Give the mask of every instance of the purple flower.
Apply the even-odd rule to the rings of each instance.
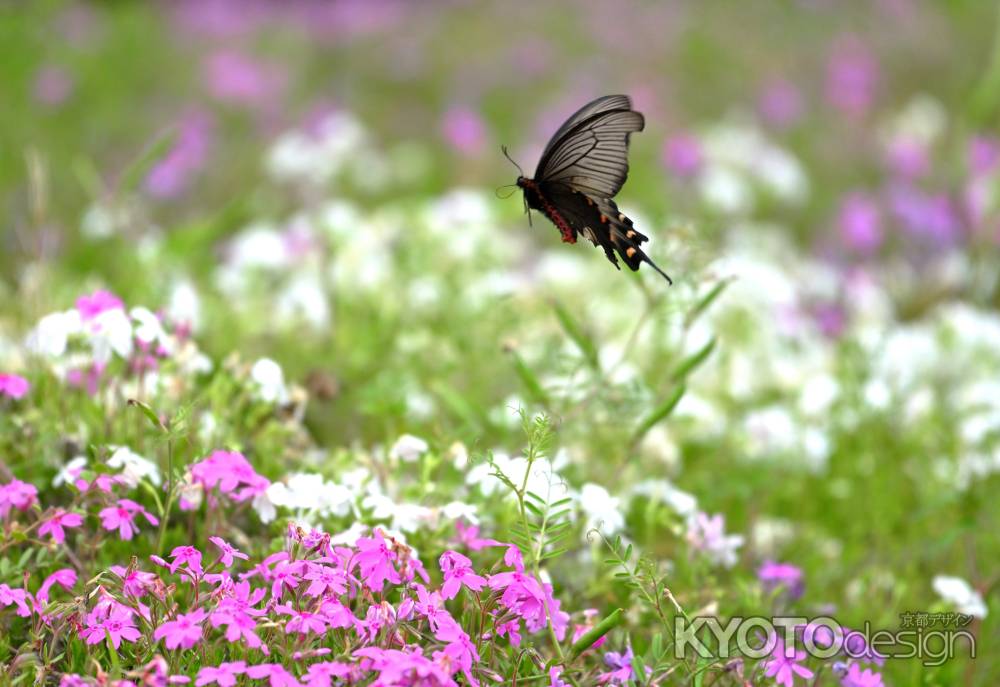
[[[862,670],[859,664],[853,662],[847,669],[846,673],[842,676],[841,681],[842,687],[883,687],[883,683],[881,674],[870,669]]]
[[[209,56],[204,65],[204,80],[209,93],[218,100],[229,103],[247,106],[259,106],[274,101],[279,92],[284,88],[285,76],[277,67],[263,63],[244,53],[233,50],[223,49]]]
[[[65,533],[64,528],[70,528],[79,527],[83,522],[83,517],[79,514],[66,511],[58,507],[51,516],[43,522],[38,531],[39,536],[44,536],[49,533],[56,544],[62,544],[65,540]]]
[[[842,201],[838,213],[837,224],[841,238],[848,247],[866,255],[874,252],[880,247],[883,239],[881,227],[881,213],[877,203],[871,197],[859,192],[855,192],[847,195]]]
[[[128,608],[116,603],[109,611],[102,610],[100,606],[96,608],[88,614],[84,628],[81,632],[81,635],[89,645],[101,643],[109,635],[115,649],[120,648],[122,640],[132,643],[138,640],[142,635],[135,626],[132,613]]]
[[[303,579],[310,580],[310,585],[305,592],[307,596],[321,596],[329,594],[338,595],[346,593],[346,577],[344,572],[331,566],[311,562],[307,562],[307,571]]]
[[[607,672],[598,674],[597,679],[599,684],[613,683],[614,684],[626,684],[632,681],[636,678],[632,664],[632,660],[634,655],[631,646],[628,646],[625,652],[622,654],[615,652],[609,652],[604,655],[605,664],[613,669]],[[648,666],[646,669],[647,675],[651,670]]]
[[[191,466],[191,474],[194,481],[202,484],[206,491],[218,487],[220,492],[228,495],[236,501],[241,502],[265,491],[270,484],[268,480],[256,473],[251,465],[241,453],[216,450],[207,458]]]
[[[454,551],[447,551],[439,558],[439,564],[444,576],[444,580],[441,591],[442,598],[446,600],[455,598],[463,585],[475,592],[479,592],[487,583],[486,578],[474,573],[470,559]]]
[[[65,102],[71,95],[74,87],[74,81],[71,75],[64,69],[58,66],[48,65],[40,68],[35,75],[33,93],[35,98],[38,102],[48,106],[58,106]]]
[[[506,545],[494,539],[484,539],[479,537],[480,527],[473,525],[466,526],[461,520],[456,520],[455,524],[459,541],[467,547],[471,551],[477,551],[487,547],[498,546]]]
[[[179,647],[189,649],[199,642],[202,637],[202,622],[206,616],[206,612],[201,608],[187,614],[178,614],[174,620],[162,624],[154,632],[154,640],[164,639],[165,646],[169,649],[175,649]]]
[[[192,546],[180,546],[173,549],[170,556],[173,559],[169,567],[171,573],[175,573],[180,566],[185,565],[196,576],[200,576],[203,571],[201,564],[202,554],[198,549]]]
[[[31,611],[27,604],[28,594],[24,589],[15,589],[10,587],[6,584],[0,584],[0,605],[7,607],[13,605],[17,605],[17,616],[26,617],[30,616]]]
[[[222,552],[220,560],[226,568],[231,567],[234,563],[234,559],[237,558],[244,560],[249,560],[248,555],[239,551],[220,537],[216,536],[210,536],[209,541],[216,545]]]
[[[369,589],[375,592],[380,592],[386,580],[393,584],[400,584],[402,580],[393,565],[398,556],[388,545],[380,530],[376,529],[372,538],[359,538],[355,544],[359,552],[354,559],[354,563],[359,566],[362,580]]]
[[[487,134],[485,125],[480,115],[473,109],[462,106],[456,106],[449,109],[444,115],[442,122],[442,133],[447,143],[458,152],[464,155],[472,155],[481,151],[486,143]]]
[[[832,49],[828,59],[826,81],[826,96],[829,103],[835,108],[848,115],[859,117],[866,114],[874,101],[878,79],[878,65],[874,57],[863,43],[856,38],[848,36],[837,40]]]
[[[0,485],[0,518],[6,518],[12,508],[22,511],[26,511],[33,505],[37,503],[37,489],[32,485],[14,478],[11,482],[5,485]]]
[[[145,180],[146,189],[154,196],[160,198],[169,198],[177,196],[189,187],[195,175],[204,166],[211,145],[212,131],[212,121],[207,113],[200,111],[192,111],[184,116],[178,126],[176,140],[172,148],[150,171]]]
[[[257,679],[268,678],[271,687],[302,687],[302,684],[282,666],[278,664],[262,664],[248,667],[246,671],[247,676],[253,679]]]
[[[69,590],[76,584],[77,578],[77,573],[72,568],[63,568],[51,574],[45,579],[35,595],[36,600],[42,604],[47,604],[49,599],[49,591],[51,587],[57,584],[65,589]]]
[[[136,569],[116,565],[110,567],[110,571],[119,577],[122,581],[124,591],[128,594],[137,598],[140,598],[155,588],[156,583],[159,579],[155,573],[141,571]]]
[[[228,641],[235,642],[242,639],[250,648],[257,648],[261,646],[261,640],[255,632],[256,622],[254,618],[264,615],[266,612],[255,607],[264,597],[267,593],[263,588],[251,589],[249,581],[242,581],[233,585],[232,589],[229,595],[222,598],[211,614],[210,621],[213,627],[226,626],[225,636]]]
[[[994,170],[1000,162],[1000,140],[993,136],[977,135],[972,138],[968,145],[968,164],[971,175],[977,177],[988,174]]]
[[[327,624],[324,615],[298,610],[286,604],[279,604],[274,607],[279,612],[292,617],[286,622],[285,629],[286,634],[298,633],[302,636],[312,633],[318,635],[322,635],[326,632]]]
[[[890,170],[897,176],[904,179],[915,179],[926,175],[930,168],[929,154],[924,143],[905,137],[898,137],[889,143],[886,153],[886,161]]]
[[[0,396],[7,396],[16,400],[21,398],[29,392],[30,385],[27,379],[15,374],[9,373],[0,373]]]
[[[793,600],[801,596],[803,589],[803,573],[801,569],[791,564],[767,561],[757,570],[757,575],[765,590],[770,592],[782,587]]]
[[[679,178],[686,179],[692,177],[698,173],[702,165],[702,153],[700,144],[696,137],[689,134],[681,133],[668,138],[663,145],[662,160],[666,168]]]
[[[792,687],[795,675],[807,680],[813,677],[814,673],[799,663],[806,658],[806,652],[794,648],[788,649],[781,640],[776,639],[774,648],[771,653],[771,658],[764,663],[765,676],[774,677],[776,684],[785,685],[785,687]]]
[[[221,687],[233,687],[237,682],[237,676],[246,672],[246,665],[245,661],[236,661],[234,662],[224,662],[215,667],[207,666],[200,669],[197,675],[195,685],[199,687],[213,683],[217,684]]]
[[[949,197],[945,194],[930,195],[907,185],[897,185],[890,190],[889,202],[894,215],[907,233],[916,238],[922,239],[938,246],[951,244],[958,239],[962,229],[956,208]]]
[[[776,128],[783,129],[793,125],[801,118],[803,111],[803,105],[800,92],[792,82],[782,79],[776,79],[765,84],[759,96],[757,105],[760,115],[764,121]]]
[[[341,680],[349,677],[355,669],[353,665],[331,661],[317,663],[310,665],[306,673],[303,677],[307,687],[330,687],[334,679],[337,679],[339,685],[343,681],[349,683],[355,682],[349,679]]]
[[[102,509],[99,513],[104,529],[111,531],[117,529],[122,540],[131,540],[138,528],[134,521],[137,515],[143,515],[149,523],[154,526],[159,524],[159,520],[149,513],[139,504],[128,499],[119,499],[117,505]]]
[[[450,672],[438,663],[424,656],[420,647],[410,647],[405,651],[372,647],[354,650],[354,656],[359,656],[372,662],[368,669],[380,673],[376,684],[394,685],[415,684],[436,684],[445,685],[452,684]]]

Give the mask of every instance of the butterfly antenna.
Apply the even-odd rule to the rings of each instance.
[[[501,150],[504,156],[518,169],[519,175],[523,177],[524,175],[523,171],[520,167],[517,162],[513,160],[509,154],[507,147],[505,145],[501,145]]]

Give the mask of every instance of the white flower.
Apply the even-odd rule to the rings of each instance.
[[[54,357],[62,356],[66,351],[69,337],[80,332],[82,325],[79,313],[76,309],[52,313],[43,317],[28,335],[26,345],[28,350],[36,354]]]
[[[477,506],[459,501],[452,501],[444,506],[441,510],[442,513],[447,519],[452,520],[464,519],[475,525],[479,523],[479,519],[477,515]]]
[[[932,584],[935,591],[946,601],[954,605],[960,613],[974,616],[980,618],[985,618],[987,614],[987,608],[981,594],[970,586],[968,582],[959,577],[939,575],[934,577]]]
[[[389,451],[390,458],[407,462],[414,462],[420,458],[429,448],[427,442],[420,438],[409,434],[405,434],[398,438]]]
[[[113,447],[114,451],[107,461],[108,466],[116,469],[120,469],[129,486],[134,488],[143,478],[147,478],[154,486],[159,486],[162,481],[159,468],[156,463],[134,452],[129,447]]]
[[[314,274],[300,274],[291,281],[278,296],[275,303],[276,315],[283,321],[293,321],[300,318],[318,330],[326,329],[329,325],[331,317],[330,308],[324,288],[318,276]]]
[[[621,511],[620,498],[612,497],[604,487],[591,483],[587,483],[582,486],[579,497],[579,504],[586,517],[584,529],[585,533],[595,528],[600,530],[603,534],[610,535],[622,530],[624,526],[624,517]]]
[[[355,546],[358,539],[366,534],[368,530],[368,526],[358,521],[352,524],[349,529],[331,536],[331,544],[336,545]]]
[[[170,320],[175,323],[188,325],[194,332],[200,328],[201,320],[201,300],[193,284],[189,280],[185,279],[173,284],[165,310]]]
[[[259,397],[266,402],[282,405],[286,404],[289,398],[288,391],[285,385],[282,368],[276,362],[268,358],[262,358],[253,365],[250,375],[252,380],[256,383]]]
[[[161,347],[169,354],[173,352],[173,343],[163,328],[159,318],[151,311],[144,307],[135,307],[130,310],[130,317],[137,322],[134,332],[136,339],[148,345],[154,343]]]
[[[54,478],[52,483],[54,488],[67,483],[73,483],[86,466],[88,461],[85,456],[76,456],[64,465]]]
[[[285,485],[279,482],[274,482],[263,492],[256,494],[253,499],[251,504],[253,509],[258,515],[262,523],[266,524],[274,521],[277,513],[275,504],[272,500],[272,496],[279,492],[285,490]]]
[[[703,201],[717,211],[726,214],[743,214],[751,210],[753,206],[753,195],[749,185],[742,175],[727,166],[721,165],[711,165],[700,176],[698,180],[698,188]]]
[[[85,334],[90,343],[94,362],[103,365],[109,362],[113,352],[122,358],[127,358],[131,355],[133,348],[133,330],[131,321],[126,313],[118,307],[102,311],[84,325]]]
[[[638,483],[632,487],[631,494],[643,496],[662,502],[679,515],[686,518],[694,515],[697,511],[697,501],[694,496],[675,487],[666,480],[654,479],[648,479]]]

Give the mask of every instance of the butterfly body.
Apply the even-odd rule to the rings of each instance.
[[[569,118],[555,134],[542,154],[534,178],[518,177],[517,186],[522,189],[527,207],[541,212],[559,229],[563,242],[574,243],[581,234],[603,249],[609,261],[619,268],[619,258],[634,272],[644,261],[670,282],[670,278],[649,259],[639,246],[649,239],[634,229],[632,221],[619,210],[612,198],[624,183],[628,173],[627,152],[629,135],[644,128],[644,117],[631,109],[631,102],[626,95],[600,97],[586,105]]]

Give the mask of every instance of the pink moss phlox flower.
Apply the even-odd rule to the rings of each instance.
[[[338,595],[346,593],[347,589],[347,580],[344,572],[331,566],[307,561],[304,579],[310,581],[310,585],[305,593],[309,596],[324,596],[329,594]]]
[[[16,400],[21,398],[26,395],[29,390],[30,386],[29,382],[24,378],[12,373],[0,373],[0,396],[7,396]]]
[[[196,687],[203,687],[209,684],[215,683],[221,687],[233,687],[237,682],[237,676],[246,672],[246,665],[245,661],[236,661],[234,662],[226,662],[220,663],[217,667],[207,666],[200,669],[197,675],[195,683]]]
[[[396,625],[398,618],[395,608],[385,600],[381,602],[373,604],[368,607],[365,619],[357,621],[355,627],[357,634],[364,642],[369,643],[375,642],[380,631],[384,628]],[[395,638],[399,638],[397,632]]]
[[[102,643],[108,635],[115,649],[119,648],[123,640],[132,643],[140,639],[142,635],[135,625],[132,611],[121,604],[116,603],[104,607],[100,604],[87,615],[84,628],[81,632],[81,636],[88,645]]]
[[[176,573],[179,567],[186,565],[188,570],[196,576],[200,576],[203,572],[201,564],[202,554],[198,549],[193,546],[180,546],[173,549],[170,556],[173,559],[169,567],[171,573]]]
[[[632,664],[633,652],[629,645],[624,653],[609,652],[604,655],[604,663],[613,669],[607,672],[598,674],[597,678],[598,684],[628,684],[636,678]],[[651,668],[646,667],[647,674],[651,672]]]
[[[765,590],[769,592],[782,587],[793,599],[800,597],[803,591],[803,571],[796,566],[786,563],[779,563],[772,561],[767,561],[757,570],[757,575]]]
[[[505,546],[505,544],[493,539],[479,538],[480,527],[473,525],[466,525],[460,520],[456,520],[455,524],[458,535],[458,541],[471,551],[478,551],[484,548],[496,546]]]
[[[22,511],[26,511],[33,505],[37,503],[37,497],[38,491],[34,486],[14,478],[11,482],[5,485],[0,485],[0,518],[6,518],[12,509],[16,509]]]
[[[455,598],[463,585],[474,592],[479,592],[487,583],[487,579],[473,572],[471,560],[463,555],[453,551],[447,551],[439,558],[439,564],[444,576],[444,580],[441,590],[441,597],[446,600]]]
[[[217,487],[220,492],[239,502],[245,501],[265,491],[270,485],[270,481],[258,474],[241,453],[218,450],[211,453],[206,459],[191,466],[192,479],[197,483],[201,483],[207,491]]]
[[[165,646],[169,649],[175,649],[179,647],[189,649],[199,642],[202,637],[202,628],[201,624],[208,614],[200,608],[190,613],[177,615],[175,619],[164,623],[157,628],[154,633],[154,640],[164,639]]]
[[[519,572],[524,572],[523,556],[517,546],[511,544],[507,549],[504,556],[504,561],[505,565],[512,567]]]
[[[42,583],[35,595],[35,599],[43,605],[48,603],[49,599],[49,591],[54,585],[58,585],[67,590],[71,589],[77,582],[77,575],[76,571],[70,568],[63,568],[49,575]]]
[[[562,667],[555,666],[549,669],[550,687],[569,687],[569,683],[567,683],[560,678],[563,671]]]
[[[434,657],[435,661],[450,666],[453,671],[461,670],[467,682],[475,687],[478,687],[478,682],[472,674],[472,666],[478,663],[480,658],[475,646],[469,637],[454,620],[447,623],[442,623],[435,635],[437,639],[447,643],[443,651],[435,652]]]
[[[703,165],[703,155],[700,141],[691,134],[681,133],[673,136],[664,142],[662,152],[662,161],[665,167],[677,177],[683,179],[691,178],[699,172]]]
[[[92,320],[104,312],[112,310],[120,310],[124,311],[125,308],[122,300],[114,294],[106,290],[99,290],[90,295],[80,296],[76,302],[76,308],[80,315],[81,320],[85,322]]]
[[[301,580],[301,576],[305,567],[304,561],[279,561],[271,571],[271,594],[274,599],[280,600],[286,589],[291,590],[297,588]]]
[[[220,560],[225,567],[231,567],[234,563],[234,559],[249,560],[249,556],[234,547],[220,537],[216,536],[210,536],[209,541],[217,546],[222,551]]]
[[[65,533],[64,528],[71,528],[78,527],[83,524],[83,518],[80,514],[67,511],[61,508],[57,508],[53,513],[39,528],[38,532],[39,536],[51,535],[54,542],[58,544],[64,543],[65,539]]]
[[[323,615],[306,611],[300,611],[287,604],[276,604],[275,609],[280,613],[291,616],[285,625],[285,630],[286,634],[297,633],[302,636],[313,633],[317,635],[321,635],[325,634],[327,628],[327,624]]]
[[[221,599],[216,607],[211,613],[210,622],[213,627],[226,626],[225,638],[230,642],[235,642],[242,639],[250,648],[257,648],[261,646],[261,640],[255,632],[256,624],[255,618],[264,615],[265,611],[255,607],[262,601],[266,594],[266,590],[262,588],[252,589],[249,582],[244,580],[233,585],[230,595]]]
[[[278,551],[268,556],[258,563],[249,571],[240,574],[240,580],[246,580],[258,576],[262,577],[265,581],[271,581],[273,576],[272,570],[272,566],[281,561],[286,561],[291,557],[287,551]]]
[[[381,592],[386,581],[395,584],[400,584],[402,579],[393,565],[398,556],[389,546],[379,529],[375,529],[373,538],[358,538],[357,543],[357,548],[359,552],[354,559],[354,564],[359,566],[361,578],[366,586],[372,591]]]
[[[488,583],[491,589],[503,591],[500,600],[503,605],[523,618],[529,631],[536,632],[545,627],[550,619],[557,637],[561,640],[565,635],[569,622],[568,614],[560,610],[560,602],[553,597],[551,585],[543,585],[532,576],[524,572],[522,563],[521,570],[496,574],[490,577]],[[521,556],[518,551],[517,560]],[[510,548],[516,551],[515,547]]]
[[[847,667],[846,671],[841,678],[841,683],[842,687],[884,687],[881,674],[870,669],[862,669],[860,665],[856,663],[852,663]]]
[[[814,676],[813,672],[799,663],[806,658],[806,652],[792,648],[788,649],[782,640],[776,639],[774,648],[771,653],[771,658],[764,663],[765,676],[774,678],[776,684],[792,687],[795,674],[806,680],[810,679]]]
[[[153,526],[160,524],[158,519],[147,511],[139,504],[128,499],[119,499],[116,506],[111,506],[103,509],[98,513],[102,520],[102,525],[105,530],[111,531],[117,529],[122,540],[131,540],[138,528],[134,521],[137,515],[142,515]]]
[[[520,629],[521,620],[517,617],[507,622],[496,625],[496,632],[497,636],[507,636],[509,641],[512,646],[519,646],[522,639]]]
[[[356,627],[359,622],[348,607],[342,604],[339,600],[332,598],[328,598],[323,601],[320,608],[320,612],[323,616],[330,627],[335,629],[340,628]]]
[[[430,592],[423,585],[414,584],[417,595],[417,601],[411,606],[414,612],[427,620],[432,632],[436,632],[442,622],[454,621],[444,606],[444,601],[438,591]]]
[[[27,602],[29,596],[25,589],[12,588],[5,584],[0,584],[0,606],[7,607],[13,605],[17,605],[17,615],[21,617],[28,617],[32,614]]]
[[[191,678],[184,675],[170,675],[169,669],[169,665],[164,657],[160,655],[155,655],[143,668],[142,684],[148,687],[162,687],[173,684],[187,684],[191,682]]]
[[[380,676],[375,684],[394,685],[419,684],[456,686],[449,671],[438,663],[424,656],[420,647],[411,647],[405,651],[393,649],[384,649],[377,647],[367,647],[353,651],[354,655],[370,660],[371,664],[365,668],[378,672]]]
[[[253,679],[262,679],[267,678],[271,687],[303,687],[301,682],[300,682],[280,664],[262,664],[254,666],[249,666],[246,671],[247,676]]]
[[[311,664],[302,679],[306,687],[331,687],[335,678],[338,685],[343,681],[350,683],[356,682],[350,677],[358,670],[353,665],[339,662],[330,661]]]

